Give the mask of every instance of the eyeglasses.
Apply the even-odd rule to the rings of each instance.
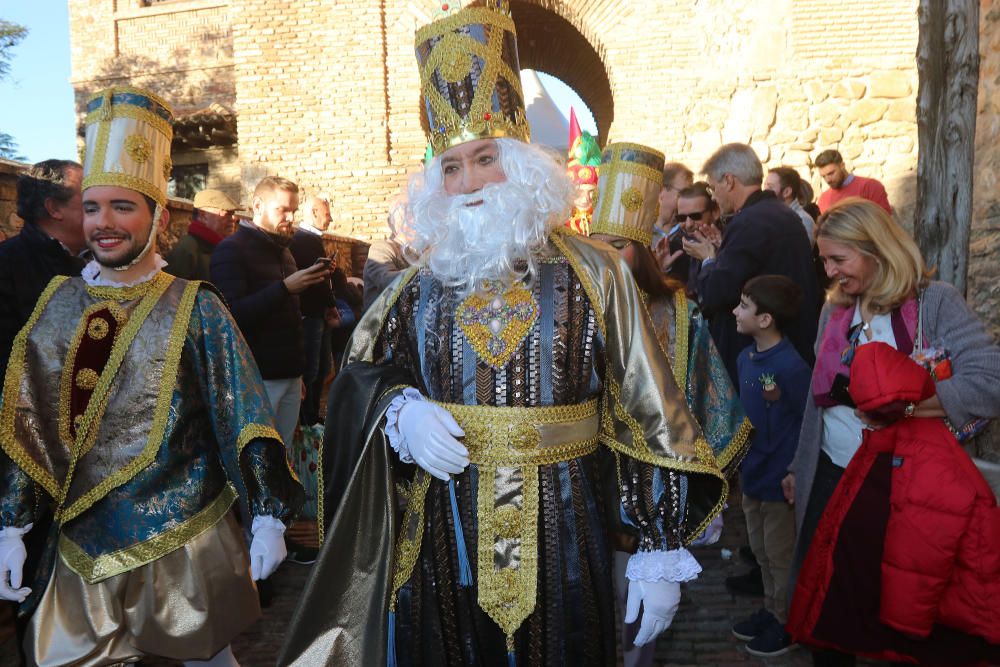
[[[701,211],[687,214],[683,214],[677,213],[674,217],[674,221],[678,223],[682,223],[689,219],[695,221],[701,221],[702,218],[707,211],[707,209]]]

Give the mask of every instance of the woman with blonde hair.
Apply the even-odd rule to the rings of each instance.
[[[786,498],[795,505],[798,531],[792,580],[797,585],[788,628],[791,634],[826,649],[814,652],[815,665],[854,665],[856,654],[891,660],[927,659],[921,652],[941,645],[925,638],[918,641],[891,623],[890,602],[901,590],[886,588],[892,564],[871,562],[872,554],[891,554],[894,544],[880,543],[862,559],[849,554],[885,537],[885,523],[893,512],[942,502],[936,495],[951,484],[972,488],[973,480],[940,479],[941,488],[907,487],[908,497],[902,498],[897,476],[915,470],[919,462],[900,455],[886,460],[879,493],[854,498],[863,504],[857,514],[848,515],[851,505],[841,497],[868,488],[868,470],[857,471],[866,433],[896,424],[902,419],[928,419],[908,424],[945,424],[960,441],[976,433],[991,418],[1000,417],[1000,348],[952,285],[932,280],[914,239],[877,205],[860,198],[848,198],[829,210],[819,220],[817,243],[827,276],[833,281],[820,320],[811,400],[807,402],[797,454],[783,483]],[[883,343],[927,368],[933,383],[922,400],[895,400],[880,414],[858,410],[853,399],[861,382],[851,365],[861,345]],[[837,592],[828,577],[837,569],[863,574],[851,580],[850,593]],[[961,664],[965,643],[947,644],[953,664]],[[941,444],[933,456],[965,456],[961,449]],[[935,549],[941,545],[923,544],[911,552],[914,564],[921,561],[920,548]],[[931,579],[917,577],[908,590],[921,590]],[[939,620],[946,614],[928,602],[927,612]],[[874,621],[852,605],[858,604],[875,614]],[[834,608],[840,613],[823,616],[817,610]],[[886,373],[882,378],[887,385],[898,378]],[[962,631],[976,635],[976,628],[962,627]],[[954,640],[955,627],[945,633]],[[902,366],[913,366],[904,356]]]

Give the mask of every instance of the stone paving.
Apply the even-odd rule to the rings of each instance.
[[[737,550],[745,539],[745,527],[737,499],[726,511],[724,535],[717,545],[693,549],[704,570],[698,580],[686,586],[680,608],[672,627],[658,640],[656,665],[722,667],[741,665],[766,665],[770,667],[804,667],[812,664],[808,652],[799,648],[782,657],[763,661],[747,654],[742,643],[730,635],[730,626],[736,621],[753,612],[760,604],[760,599],[733,596],[725,589],[724,579],[731,574],[741,573],[748,567],[738,561]],[[275,593],[273,602],[260,620],[234,642],[234,652],[244,667],[273,667],[285,629],[298,600],[298,595],[308,576],[309,567],[285,562],[274,576]],[[0,636],[0,667],[14,667],[19,664],[12,638]],[[148,659],[141,664],[147,667],[177,667],[179,663]],[[723,548],[732,551],[731,559],[723,559]],[[879,663],[861,662],[870,665]]]

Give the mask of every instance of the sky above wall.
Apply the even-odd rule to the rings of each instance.
[[[74,100],[70,79],[71,69],[67,0],[0,0],[0,18],[26,27],[29,33],[11,52],[10,73],[0,84],[0,131],[12,136],[17,144],[19,154],[32,163],[51,158],[78,159],[76,146]],[[575,107],[582,128],[596,135],[596,126],[592,116],[576,92],[554,77],[539,71],[539,77],[560,112],[568,118],[571,106]]]

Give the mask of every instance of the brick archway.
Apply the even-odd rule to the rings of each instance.
[[[579,29],[564,16],[568,12],[562,3],[545,0],[511,0],[511,10],[517,29],[520,64],[522,68],[542,71],[557,77],[577,92],[590,109],[597,124],[600,142],[605,144],[614,118],[614,100],[607,69],[597,49]]]

